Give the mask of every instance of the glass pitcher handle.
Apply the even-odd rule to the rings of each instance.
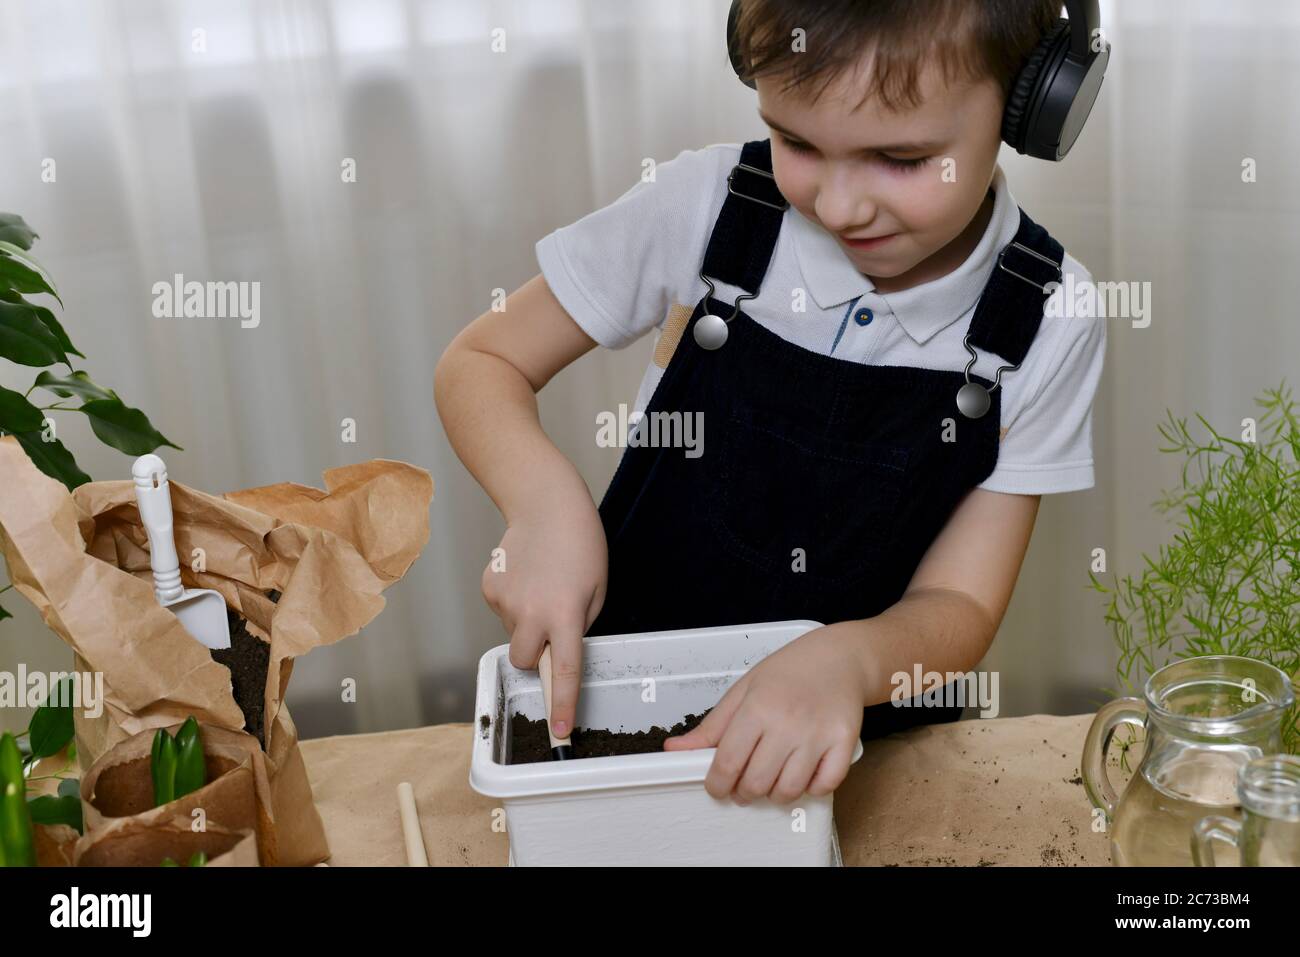
[[[1106,773],[1106,753],[1114,733],[1121,724],[1130,724],[1140,728],[1144,728],[1147,712],[1145,702],[1137,698],[1120,698],[1105,704],[1097,713],[1086,736],[1082,761],[1081,774],[1087,794],[1094,806],[1104,811],[1108,822],[1113,820],[1118,797]]]
[[[1211,816],[1200,819],[1194,826],[1191,841],[1191,847],[1194,864],[1199,867],[1216,866],[1212,841],[1217,838],[1236,847],[1240,848],[1241,823],[1231,818],[1220,816]]]

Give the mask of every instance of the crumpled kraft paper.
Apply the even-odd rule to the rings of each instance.
[[[249,633],[271,644],[265,699],[265,750],[273,776],[289,773],[304,785],[276,795],[277,815],[290,834],[298,823],[309,832],[320,831],[315,811],[297,821],[291,808],[310,796],[295,729],[283,701],[295,657],[356,633],[384,608],[383,590],[403,576],[428,540],[433,481],[425,469],[383,459],[326,470],[323,490],[286,482],[217,496],[191,488],[169,476],[177,548],[184,586],[216,589],[247,622]],[[154,597],[147,536],[140,523],[132,479],[92,482],[69,493],[62,484],[39,471],[13,437],[0,437],[0,543],[14,588],[36,606],[48,626],[73,649],[76,670],[103,673],[104,713],[94,720],[76,710],[78,759],[83,772],[109,748],[143,730],[174,724],[192,714],[203,724],[242,732],[245,721],[231,693],[230,676]],[[281,593],[277,604],[266,596],[273,589]]]

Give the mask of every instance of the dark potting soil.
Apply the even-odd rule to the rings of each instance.
[[[688,715],[680,722],[669,728],[655,726],[646,731],[628,732],[617,732],[606,729],[574,729],[571,738],[575,759],[658,752],[663,750],[665,739],[684,734],[698,726],[712,709],[698,715]],[[510,765],[552,761],[546,721],[539,719],[529,719],[516,712],[511,721]]]
[[[244,730],[255,737],[265,750],[265,690],[269,665],[270,645],[248,632],[246,620],[233,609],[227,608],[231,645],[229,649],[211,649],[212,659],[230,669],[233,696],[245,718]],[[281,593],[274,589],[266,594],[271,601],[278,602]]]

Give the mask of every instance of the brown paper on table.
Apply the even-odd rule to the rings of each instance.
[[[382,459],[325,471],[325,490],[285,483],[215,496],[170,480],[176,546],[185,587],[214,588],[248,623],[249,633],[271,644],[265,699],[265,749],[279,864],[308,864],[329,855],[284,695],[296,656],[354,634],[374,618],[385,605],[381,592],[403,576],[428,540],[433,481],[425,469]],[[154,596],[147,535],[140,523],[132,479],[87,483],[70,494],[61,483],[37,470],[14,437],[0,439],[0,542],[13,586],[37,607],[47,625],[73,649],[76,670],[103,673],[104,714],[93,720],[76,711],[78,758],[83,774],[106,750],[142,731],[172,725],[192,714],[203,724],[243,733],[244,719],[232,695],[230,675]],[[282,593],[277,604],[265,596],[272,588]],[[203,572],[187,567],[201,554]]]
[[[133,820],[111,831],[88,834],[78,841],[74,849],[74,866],[85,867],[108,866],[161,866],[164,858],[170,858],[180,866],[186,866],[194,853],[201,851],[207,855],[206,867],[259,867],[256,835],[250,830],[237,831],[210,825],[205,831],[193,832],[189,819],[176,817],[148,824]]]

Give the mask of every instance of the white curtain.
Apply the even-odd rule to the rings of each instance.
[[[322,469],[380,456],[428,467],[435,479],[431,542],[376,622],[357,637],[299,661],[289,696],[305,735],[374,730],[470,717],[476,658],[506,637],[479,595],[479,574],[504,528],[493,506],[452,454],[432,406],[432,366],[457,330],[538,271],[532,245],[545,233],[613,200],[637,180],[644,158],[669,159],[682,149],[765,136],[752,93],[730,75],[724,48],[726,0],[0,0],[0,210],[20,212],[43,236],[36,250],[65,295],[64,319],[92,374],[140,407],[185,451],[165,455],[176,479],[215,492],[287,480],[318,485]],[[1292,173],[1300,135],[1300,5],[1284,0],[1102,2],[1115,53],[1100,105],[1075,153],[1059,168],[1003,154],[1016,198],[1100,278],[1151,281],[1156,302],[1149,329],[1114,321],[1094,426],[1098,488],[1046,501],[1010,614],[984,667],[1000,669],[1003,713],[1086,710],[1114,680],[1114,650],[1085,575],[1092,548],[1106,548],[1113,566],[1132,568],[1170,532],[1148,505],[1172,472],[1155,448],[1164,407],[1232,424],[1251,412],[1251,396],[1296,369],[1300,186]],[[631,402],[650,351],[648,340],[620,352],[592,355],[560,375],[541,395],[543,423],[601,496],[619,453],[595,446],[595,412]],[[186,279],[261,282],[261,326],[153,318],[151,286],[180,272]],[[66,667],[64,648],[11,591],[2,603],[19,617],[0,626],[0,669]],[[125,477],[130,459],[98,445],[85,425],[65,415],[61,434],[96,479]],[[0,363],[0,385],[28,387],[30,374]],[[340,706],[342,679],[357,679],[358,703]],[[1258,183],[1241,183],[1243,158],[1258,161]],[[345,417],[357,421],[356,443],[340,441]]]

